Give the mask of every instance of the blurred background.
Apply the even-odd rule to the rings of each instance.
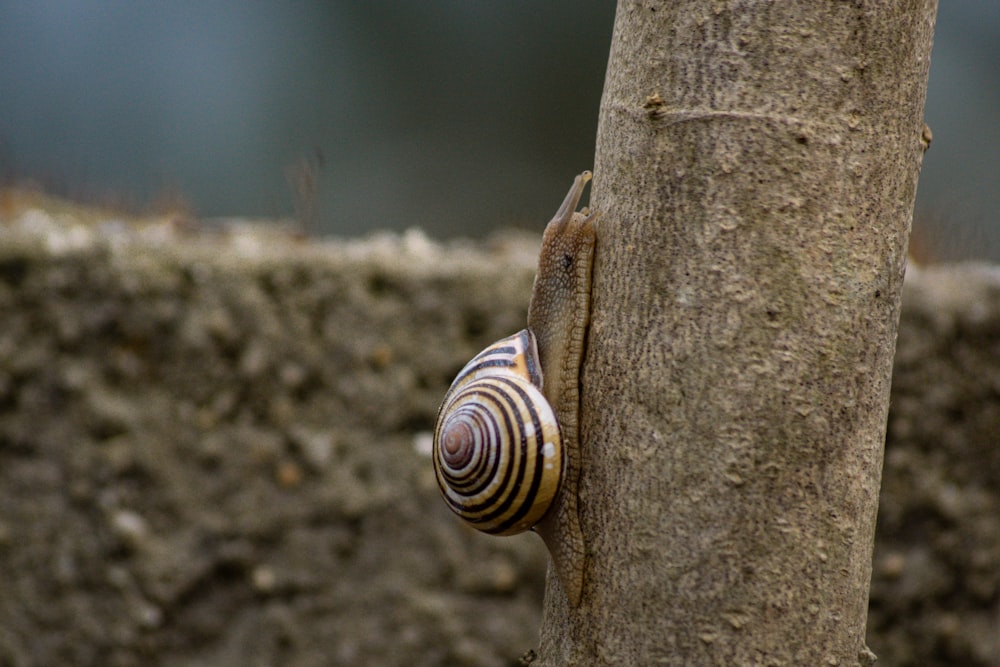
[[[615,5],[559,0],[488,3],[451,0],[428,3],[383,2],[251,3],[236,0],[171,2],[0,0],[0,178],[6,184],[29,184],[72,198],[148,210],[181,204],[200,217],[296,217],[317,233],[346,235],[419,226],[435,237],[482,236],[504,225],[540,229],[554,211],[573,175],[590,166]],[[926,112],[935,139],[923,165],[914,230],[924,253],[936,259],[973,258],[1000,260],[1000,66],[1000,2],[942,2],[939,10]]]

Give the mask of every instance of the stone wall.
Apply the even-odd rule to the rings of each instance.
[[[428,458],[430,430],[442,392],[463,363],[486,344],[523,326],[538,238],[511,236],[484,244],[433,244],[418,233],[347,242],[312,242],[280,228],[237,224],[204,229],[167,219],[124,222],[50,207],[5,209],[0,220],[0,656],[0,666],[512,665],[536,643],[546,558],[537,537],[490,538],[461,527],[439,500]],[[869,641],[884,665],[997,665],[1000,615],[1000,269],[957,265],[910,271],[899,341],[872,592]]]

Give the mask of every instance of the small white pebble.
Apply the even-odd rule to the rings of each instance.
[[[147,524],[141,515],[133,511],[124,509],[116,511],[111,518],[112,526],[115,532],[123,539],[131,543],[135,543],[140,541],[147,536],[149,532]]]
[[[269,567],[261,565],[257,567],[252,571],[251,578],[253,587],[260,592],[269,592],[274,590],[277,581],[277,578],[273,570]]]
[[[143,627],[149,629],[157,628],[162,624],[163,618],[163,613],[160,608],[152,604],[141,604],[137,612],[138,622]]]
[[[417,454],[424,457],[431,457],[433,449],[433,433],[426,431],[422,431],[415,434],[413,440],[413,447]]]

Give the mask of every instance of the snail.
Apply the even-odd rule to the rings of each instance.
[[[462,368],[446,394],[439,411],[434,433],[433,458],[437,482],[448,506],[471,526],[489,534],[510,535],[532,529],[542,537],[552,557],[555,571],[572,606],[576,607],[581,599],[585,559],[585,546],[579,522],[577,493],[580,465],[578,442],[579,378],[589,320],[591,278],[596,238],[596,213],[575,211],[591,173],[586,171],[576,177],[560,208],[545,229],[528,315],[527,328],[489,346]]]

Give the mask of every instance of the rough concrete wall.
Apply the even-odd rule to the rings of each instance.
[[[315,243],[269,228],[240,227],[204,232],[157,220],[137,224],[29,208],[4,212],[0,229],[0,665],[512,665],[536,643],[546,556],[535,536],[498,539],[474,534],[454,521],[438,498],[426,452],[437,404],[453,374],[482,346],[523,326],[538,239],[513,237],[482,246],[434,245],[418,234],[345,243]],[[904,301],[873,585],[870,643],[885,665],[996,665],[1000,603],[1000,272],[981,266],[912,271]]]
[[[869,617],[869,643],[880,658],[880,666],[1000,666],[1000,266],[958,265],[909,270],[907,277],[895,364],[878,524]]]

